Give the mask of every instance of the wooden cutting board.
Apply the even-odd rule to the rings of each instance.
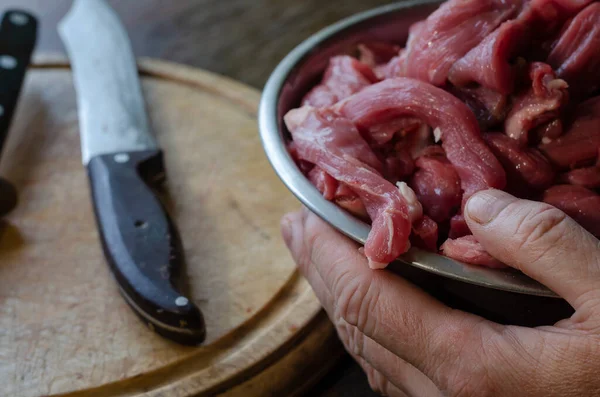
[[[171,397],[220,395],[235,396],[291,396],[320,377],[340,355],[340,346],[312,291],[296,270],[279,234],[279,218],[284,212],[298,208],[298,203],[273,173],[263,153],[257,131],[256,112],[260,93],[239,83],[199,70],[153,60],[142,60],[140,66],[151,125],[165,153],[170,206],[180,230],[184,244],[191,295],[206,316],[207,340],[202,347],[184,347],[161,338],[145,327],[122,299],[102,254],[91,205],[86,174],[81,162],[77,111],[70,69],[61,61],[42,61],[30,70],[0,164],[0,175],[15,183],[19,193],[18,207],[0,222],[0,395],[13,397],[62,396],[157,396]]]

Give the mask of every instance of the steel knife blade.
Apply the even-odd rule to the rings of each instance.
[[[179,343],[193,345],[201,343],[205,336],[204,318],[197,306],[181,292],[183,253],[180,236],[164,205],[157,194],[156,187],[164,178],[163,154],[150,130],[136,62],[127,33],[115,11],[102,0],[75,0],[71,8],[59,25],[59,32],[70,59],[77,99],[83,163],[88,173],[95,216],[103,249],[113,274],[126,301],[149,327],[161,335]]]

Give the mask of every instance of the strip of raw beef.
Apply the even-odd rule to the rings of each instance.
[[[440,248],[444,255],[448,257],[464,263],[483,266],[493,268],[506,268],[507,266],[490,255],[477,240],[474,236],[470,235],[454,239],[449,239],[444,242]]]
[[[501,123],[504,119],[508,110],[508,101],[507,96],[501,94],[491,89],[481,86],[472,88],[466,87],[461,88],[451,87],[449,91],[464,102],[474,113],[482,130],[487,130]]]
[[[531,88],[519,95],[514,99],[512,107],[505,121],[505,134],[519,142],[523,146],[527,145],[529,137],[528,132],[534,128],[557,118],[562,108],[568,102],[568,85],[564,80],[556,78],[554,72],[550,66],[544,63],[538,62],[530,64],[529,71],[529,76],[531,80]]]
[[[518,142],[501,133],[488,133],[483,135],[485,140],[506,171],[508,189],[511,193],[519,195],[526,195],[532,190],[541,190],[545,189],[551,185],[555,177],[555,172],[549,162],[538,150],[520,146]]]
[[[418,158],[416,162],[417,170],[411,178],[410,185],[423,207],[424,213],[437,222],[442,222],[448,220],[461,207],[462,192],[460,184],[460,179],[452,164],[448,161],[442,148],[436,145],[432,148],[438,148],[442,153],[432,153],[430,151]]]
[[[481,0],[451,0],[444,3],[426,19],[425,24],[417,29],[411,29],[409,39],[406,48],[406,76],[416,78],[439,86],[444,84],[447,78],[449,70],[454,63],[477,45],[490,33],[503,22],[515,16],[521,6],[521,1],[517,0],[507,1]]]
[[[304,98],[302,104],[317,107],[325,107],[330,106],[342,99],[353,94],[366,86],[370,85],[378,80],[371,68],[365,64],[352,57],[343,55],[334,57],[330,59],[328,67],[325,72],[321,83],[313,88]]]
[[[547,61],[556,71],[557,76],[568,82],[570,92],[576,96],[587,95],[593,93],[600,88],[600,3],[593,3],[580,12],[568,25],[552,49]]]
[[[472,234],[465,220],[464,215],[458,214],[451,218],[450,222],[449,239],[455,239]]]
[[[587,165],[592,162],[597,158],[600,145],[600,97],[596,97],[579,104],[575,111],[574,121],[570,127],[561,137],[548,143],[544,143],[538,147],[550,161],[556,166],[563,169],[570,168],[575,168]]]
[[[591,189],[595,189],[600,188],[600,166],[592,166],[594,167],[589,167],[577,169],[568,172],[560,176],[559,180],[563,183],[568,184],[582,186]]]
[[[438,226],[436,222],[427,216],[426,215],[414,222],[410,241],[413,246],[432,252],[437,252]]]
[[[482,42],[471,50],[463,57],[454,64],[450,70],[448,78],[451,83],[458,87],[463,87],[473,83],[477,83],[482,86],[503,95],[507,95],[513,92],[518,65],[513,61],[519,50],[523,50],[529,41],[527,27],[518,20],[512,20],[504,23],[492,33],[484,38]]]
[[[397,118],[410,117],[417,117],[435,129],[433,134],[440,138],[447,157],[460,177],[464,200],[477,191],[491,188],[504,189],[506,182],[506,175],[500,164],[483,140],[475,117],[465,104],[452,95],[441,89],[415,79],[403,78],[394,78],[385,80],[365,88],[358,93],[340,102],[334,107],[338,112],[354,122],[360,129],[369,130],[371,125],[380,125],[385,121],[392,121]]]
[[[600,195],[582,186],[566,185],[555,185],[547,190],[544,194],[543,201],[563,211],[596,237],[600,237],[600,211],[597,210],[600,208]]]
[[[372,221],[372,227],[365,245],[364,252],[372,268],[382,268],[402,254],[409,248],[409,237],[411,230],[411,222],[408,203],[400,190],[384,179],[377,170],[361,159],[373,160],[375,156],[356,128],[348,119],[339,116],[327,109],[320,109],[307,106],[289,111],[283,118],[291,134],[300,157],[318,166],[335,179],[346,184],[358,194]]]

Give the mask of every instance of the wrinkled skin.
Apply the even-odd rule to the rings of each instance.
[[[600,379],[597,375],[600,364],[600,252],[599,241],[559,210],[547,204],[517,199],[497,189],[475,193],[465,206],[465,218],[473,234],[492,256],[548,286],[573,306],[575,314],[553,325],[533,328],[501,325],[445,306],[402,278],[388,271],[372,271],[355,243],[335,231],[307,210],[286,215],[282,220],[282,234],[301,272],[308,280],[333,323],[346,348],[365,371],[373,388],[387,396],[515,397],[575,397],[600,395]]]

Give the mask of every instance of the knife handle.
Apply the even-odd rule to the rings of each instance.
[[[183,250],[179,235],[165,208],[150,186],[164,180],[163,152],[159,149],[97,156],[92,158],[87,165],[96,218],[105,255],[125,299],[144,322],[157,333],[176,342],[188,345],[195,345],[203,342],[205,335],[205,323],[200,310],[178,290],[177,283],[183,263]]]
[[[8,132],[21,90],[26,72],[31,60],[31,56],[37,39],[37,19],[29,13],[16,9],[5,12],[0,23],[0,79],[1,83],[0,88],[0,152],[2,149]]]

